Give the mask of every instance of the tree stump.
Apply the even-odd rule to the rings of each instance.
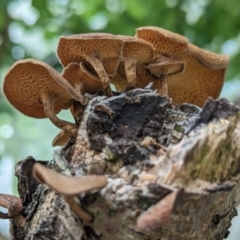
[[[105,175],[108,180],[107,186],[100,190],[96,190],[77,195],[75,199],[82,207],[86,211],[93,216],[93,221],[86,225],[71,210],[64,196],[56,192],[46,185],[38,183],[31,175],[34,162],[39,162],[30,157],[23,160],[16,165],[16,175],[18,179],[18,190],[24,206],[22,214],[26,219],[26,224],[22,227],[17,224],[15,220],[11,220],[11,231],[15,239],[53,239],[128,240],[132,239],[157,240],[179,240],[192,239],[219,240],[227,237],[232,217],[236,216],[235,203],[239,194],[240,148],[239,144],[240,138],[239,108],[224,99],[214,100],[209,98],[202,109],[192,105],[186,104],[179,106],[172,104],[167,97],[163,97],[150,89],[136,89],[108,98],[104,96],[96,96],[92,98],[84,111],[79,127],[78,135],[74,143],[54,152],[52,161],[41,163],[58,172],[68,175]]]

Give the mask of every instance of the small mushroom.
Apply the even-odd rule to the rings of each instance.
[[[8,213],[4,213],[0,212],[0,218],[3,219],[12,219],[17,221],[20,226],[24,226],[25,222],[25,218],[19,213],[22,211],[23,206],[22,201],[20,198],[7,194],[0,194],[0,206],[8,209]]]
[[[179,73],[183,71],[184,71],[185,64],[183,61],[175,59],[168,57],[163,57],[163,56],[153,63],[148,64],[146,67],[150,72],[152,74],[160,80],[155,82],[154,87],[161,90],[161,93],[159,93],[163,96],[168,96],[168,76],[171,75]]]
[[[221,91],[223,85],[225,72],[229,59],[227,56],[212,53],[201,49],[189,43],[185,37],[157,27],[143,27],[136,30],[136,37],[143,39],[151,43],[155,50],[156,57],[166,56],[174,58],[185,62],[185,70],[177,75],[172,75],[168,77],[169,90],[169,94],[175,103],[180,104],[184,102],[195,104],[201,107],[209,96],[213,98],[217,98]]]
[[[103,88],[105,92],[108,96],[112,95],[109,82],[109,75],[115,75],[117,68],[122,57],[122,53],[123,41],[114,35],[105,33],[92,33],[90,34],[80,34],[68,36],[61,37],[59,41],[57,52],[61,62],[65,67],[69,64],[74,62],[78,63],[86,61],[92,65],[102,83]]]
[[[67,143],[69,141],[70,137],[69,133],[64,130],[61,130],[55,137],[52,142],[52,146],[65,146]]]
[[[67,122],[58,118],[56,114],[63,109],[68,109],[72,104],[74,100],[78,101],[84,105],[85,101],[84,97],[79,93],[56,71],[52,67],[45,63],[34,59],[26,59],[24,60],[19,60],[10,68],[5,77],[3,85],[3,92],[10,103],[19,111],[28,116],[36,118],[44,118],[48,117],[56,126],[67,131],[75,134],[77,127],[75,124]]]
[[[51,188],[62,195],[66,196],[66,201],[70,204],[70,208],[81,218],[83,219],[85,223],[89,222],[93,218],[89,214],[82,210],[80,206],[76,203],[73,196],[87,191],[104,188],[107,184],[107,180],[105,176],[99,176],[95,175],[71,177],[60,174],[53,171],[38,163],[35,163],[33,169],[33,175],[40,183],[47,184]]]

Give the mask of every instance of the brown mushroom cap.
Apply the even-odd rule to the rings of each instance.
[[[88,93],[93,94],[97,92],[99,90],[103,88],[102,84],[98,77],[93,74],[86,69],[82,62],[80,63],[70,63],[64,70],[62,74],[63,77],[73,86],[79,85],[80,89],[80,92],[83,94]]]
[[[74,62],[78,63],[87,61],[93,67],[99,78],[102,83],[104,92],[107,96],[111,96],[112,92],[110,86],[109,75],[115,75],[117,68],[122,57],[122,53],[123,41],[119,39],[114,35],[101,33],[94,33],[90,34],[81,34],[64,37],[61,37],[59,43],[57,51],[59,57],[63,65],[66,66],[70,63]]]
[[[55,137],[52,142],[52,146],[62,146],[66,145],[70,138],[70,136],[69,132],[62,130],[55,136]]]
[[[155,27],[142,27],[136,29],[136,37],[147,41],[152,45],[155,50],[155,54],[158,58],[162,56],[162,55],[167,56],[171,56],[172,58],[174,54],[177,59],[176,55],[180,52],[184,51],[187,47],[189,42],[188,39],[180,35],[161,28]]]
[[[57,71],[47,64],[43,62],[38,61],[34,59],[27,59],[18,61],[10,68],[5,77],[3,87],[3,91],[6,97],[11,104],[17,109],[24,114],[31,117],[38,118],[45,118],[46,116],[44,109],[43,102],[43,97],[49,98],[49,101],[54,101],[53,107],[54,112],[57,113],[62,109],[68,109],[71,105],[74,98],[79,101],[83,101],[83,97],[75,91],[75,90]],[[67,91],[71,88],[71,92]],[[74,97],[72,94],[73,91]]]
[[[107,180],[105,176],[99,176],[95,175],[83,176],[71,177],[63,175],[64,174],[57,173],[47,168],[41,164],[37,163],[35,163],[33,169],[33,175],[36,179],[42,183],[46,184],[56,191],[64,195],[75,195],[83,192],[92,190],[96,189],[100,189],[106,186],[107,184]]]
[[[70,63],[74,62],[79,63],[87,59],[96,57],[100,59],[104,66],[106,72],[110,75],[114,75],[122,55],[123,40],[119,39],[114,35],[105,33],[91,33],[87,34],[79,34],[68,36],[61,37],[59,41],[57,52],[59,58],[62,64],[66,67]]]
[[[186,102],[202,106],[209,96],[216,98],[219,96],[223,85],[225,72],[228,61],[228,57],[203,50],[193,45],[188,43],[187,39],[179,35],[163,29],[155,27],[142,27],[137,30],[136,36],[149,42],[152,44],[158,57],[163,55],[172,57],[181,60],[185,62],[185,70],[177,75],[172,75],[168,77],[169,89],[169,94],[175,103],[179,104]]]

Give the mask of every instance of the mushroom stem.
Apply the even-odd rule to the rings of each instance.
[[[166,97],[170,96],[168,94],[168,85],[167,76],[166,74],[162,74],[160,78],[161,84],[161,95],[164,96],[168,96]]]
[[[21,211],[23,206],[22,204],[22,200],[20,198],[7,194],[0,194],[0,206],[1,206],[8,209],[8,217],[11,217],[16,215]]]
[[[54,112],[54,99],[49,99],[49,97],[45,95],[42,96],[42,101],[44,108],[44,112],[47,117],[51,120],[54,125],[61,129],[73,134],[74,135],[76,134],[78,129],[76,124],[71,123],[67,121],[61,119],[57,117],[57,116]]]
[[[132,89],[136,87],[136,61],[125,61],[124,64],[126,74],[127,84],[126,90],[128,90]]]
[[[25,218],[21,215],[18,213],[22,210],[23,206],[22,201],[20,198],[7,194],[0,194],[0,206],[8,209],[8,213],[4,213],[0,212],[0,218],[3,219],[12,219],[17,221],[20,226],[24,226],[25,222]]]
[[[92,65],[94,69],[97,73],[102,83],[104,92],[108,97],[112,96],[112,92],[110,86],[110,81],[108,76],[101,61],[96,57],[90,58],[91,57],[87,57],[86,60]]]

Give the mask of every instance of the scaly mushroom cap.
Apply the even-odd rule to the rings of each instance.
[[[163,29],[155,27],[144,27],[137,29],[136,36],[151,43],[155,49],[156,57],[160,57],[163,55],[175,58],[185,62],[185,70],[177,75],[172,75],[168,77],[169,89],[169,94],[175,103],[180,104],[184,102],[195,104],[201,107],[209,96],[216,98],[219,96],[223,85],[225,72],[228,62],[228,57],[203,50],[189,43],[187,39],[179,35]]]
[[[57,52],[59,58],[62,64],[66,67],[70,63],[74,62],[79,63],[84,61],[88,58],[92,58],[96,57],[100,59],[103,64],[105,70],[108,75],[114,75],[115,73],[122,55],[123,41],[114,35],[105,33],[91,33],[87,34],[79,34],[68,36],[61,37],[59,41]]]
[[[180,52],[184,51],[187,47],[189,42],[187,38],[164,29],[156,27],[142,27],[136,29],[136,33],[135,37],[146,40],[148,42],[152,45],[155,50],[155,54],[157,58],[161,57],[162,55],[167,56],[169,56],[177,58],[178,57],[176,55]]]
[[[79,85],[80,87],[80,92],[83,94],[88,93],[93,94],[97,92],[99,90],[103,88],[102,85],[101,81],[98,79],[99,78],[87,70],[84,66],[82,62],[80,64],[76,63],[70,63],[64,70],[62,74],[62,75],[72,86]]]
[[[54,102],[54,112],[57,113],[62,109],[68,109],[71,105],[74,98],[71,93],[67,91],[68,87],[74,90],[72,87],[57,71],[47,64],[43,62],[38,61],[34,59],[27,59],[23,60],[19,60],[10,68],[5,77],[3,87],[3,91],[6,97],[11,104],[17,109],[24,114],[31,117],[38,118],[45,118],[46,116],[44,111],[44,107],[42,101],[42,97],[45,96]],[[80,94],[78,100],[81,100]]]

